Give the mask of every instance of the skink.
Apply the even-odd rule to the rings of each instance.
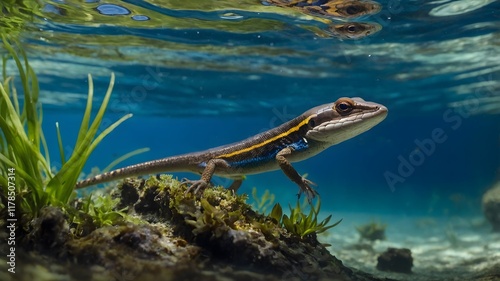
[[[312,108],[295,118],[277,127],[235,143],[199,152],[192,153],[155,160],[133,165],[101,174],[77,183],[76,188],[80,188],[129,177],[167,172],[184,171],[202,174],[200,179],[186,182],[189,186],[188,191],[197,192],[204,189],[208,186],[213,175],[235,179],[231,187],[236,190],[241,183],[244,175],[261,173],[273,170],[281,169],[288,178],[299,186],[301,193],[305,193],[309,199],[314,198],[318,193],[310,186],[314,184],[299,174],[291,164],[309,158],[334,145],[367,131],[382,121],[387,116],[387,108],[379,104],[365,101],[360,98],[349,98],[343,97],[334,102]]]

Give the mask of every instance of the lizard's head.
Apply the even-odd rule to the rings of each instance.
[[[309,129],[306,134],[306,138],[333,145],[349,139],[366,131],[373,127],[385,119],[388,111],[386,107],[376,103],[364,101],[362,98],[348,98],[344,97],[338,99],[336,102],[316,107],[311,109],[304,114],[309,118],[308,123]]]

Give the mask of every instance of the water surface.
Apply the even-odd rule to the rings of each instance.
[[[130,160],[128,164],[207,148],[239,140],[282,123],[316,105],[333,101],[342,96],[358,96],[387,105],[390,113],[384,122],[367,133],[329,150],[306,162],[297,164],[297,169],[315,181],[322,196],[332,210],[362,210],[372,212],[442,214],[480,213],[479,195],[495,181],[500,161],[500,94],[500,2],[488,0],[450,1],[379,1],[380,10],[358,17],[344,18],[313,15],[297,8],[276,6],[271,2],[252,1],[98,0],[42,0],[33,22],[21,36],[41,85],[46,127],[51,131],[55,121],[60,121],[69,147],[85,104],[88,72],[94,76],[97,101],[104,95],[112,71],[117,79],[109,109],[109,122],[128,112],[136,116],[113,133],[91,159],[86,169],[96,166],[103,167],[117,156],[139,147],[150,147],[152,151]],[[250,177],[241,191],[248,192],[252,186],[284,194],[284,202],[293,202],[298,189],[279,172]],[[437,145],[408,175],[401,175],[398,169],[402,161],[423,152],[417,142],[432,138],[434,129],[443,130],[447,140]],[[349,22],[366,23],[376,27],[373,32],[350,39],[333,32],[332,26],[344,25]],[[49,142],[55,148],[55,136],[48,133]],[[390,181],[389,174],[401,176],[397,182]]]

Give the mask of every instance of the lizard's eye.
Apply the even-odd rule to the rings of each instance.
[[[347,101],[339,101],[335,106],[335,110],[340,114],[346,114],[352,111],[353,107],[352,103],[351,103]]]
[[[315,119],[314,121],[312,118],[311,118],[308,123],[308,124],[310,128],[314,128],[316,125]]]

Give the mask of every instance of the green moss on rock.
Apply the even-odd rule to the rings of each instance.
[[[319,243],[314,234],[304,239],[288,232],[273,219],[255,212],[246,203],[247,195],[235,195],[232,191],[220,187],[210,188],[204,191],[201,197],[186,192],[186,188],[178,181],[174,180],[171,176],[150,177],[146,180],[127,180],[118,189],[132,211],[151,220],[151,209],[157,215],[163,215],[162,219],[156,218],[151,221],[161,221],[171,226],[174,236],[182,237],[190,245],[196,245],[200,250],[200,256],[210,257],[209,265],[228,266],[234,270],[248,270],[262,274],[271,275],[277,278],[294,277],[300,280],[314,280],[324,278],[337,278],[337,280],[353,280],[354,273],[346,268]],[[130,195],[131,186],[138,193]],[[135,203],[129,198],[138,198]],[[147,206],[155,208],[144,208]]]
[[[30,247],[24,247],[31,255],[39,255],[42,260],[65,267],[72,280],[175,280],[284,280],[374,280],[378,279],[348,269],[316,240],[316,235],[308,235],[303,239],[281,227],[275,219],[256,213],[245,203],[247,195],[235,195],[232,191],[217,187],[208,189],[198,196],[186,192],[186,187],[170,176],[160,176],[147,179],[128,179],[112,191],[112,197],[119,201],[115,210],[127,210],[127,216],[137,218],[132,222],[123,221],[120,225],[104,226],[96,229],[83,237],[76,235],[63,212],[54,208],[38,220],[32,232],[27,234]],[[86,267],[84,279],[71,274],[76,264],[80,270]],[[19,277],[30,276],[28,272],[20,272]]]

